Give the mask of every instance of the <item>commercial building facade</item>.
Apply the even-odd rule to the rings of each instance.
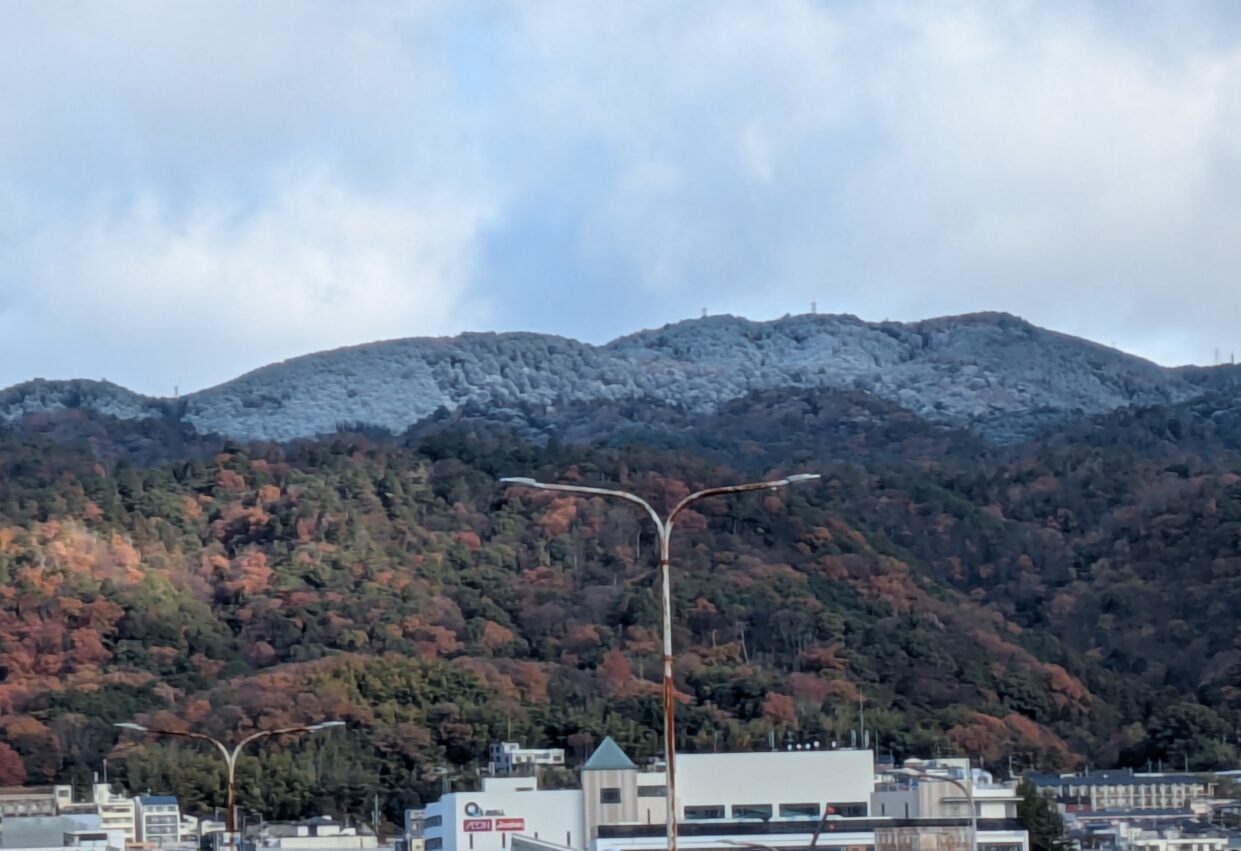
[[[806,750],[770,752],[678,755],[678,799],[679,843],[683,848],[725,851],[744,844],[776,848],[805,848],[817,834],[819,848],[843,851],[873,851],[884,842],[894,851],[915,851],[907,840],[918,837],[918,819],[876,818],[871,798],[876,794],[873,752],[866,750]],[[580,789],[548,790],[539,788],[537,778],[485,778],[479,791],[449,793],[424,809],[408,813],[409,824],[421,824],[421,830],[408,830],[411,839],[421,839],[425,851],[652,851],[665,847],[666,773],[659,765],[642,770],[610,739],[605,739],[582,768]],[[979,826],[986,851],[1029,851],[1026,835],[1008,815],[1007,798]],[[969,832],[966,814],[922,820],[923,826]],[[944,811],[951,809],[951,787],[933,803]],[[956,851],[947,840],[935,848],[916,847],[917,851]],[[1004,796],[1013,797],[1011,787],[1005,787]]]

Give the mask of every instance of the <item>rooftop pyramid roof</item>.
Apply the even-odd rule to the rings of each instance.
[[[609,735],[603,740],[584,765],[582,770],[625,770],[636,769],[637,767]]]

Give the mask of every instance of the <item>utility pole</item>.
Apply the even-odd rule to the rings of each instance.
[[[858,690],[859,696],[859,717],[861,745],[865,749],[867,746],[867,740],[865,724],[864,709],[864,696],[860,685]]]

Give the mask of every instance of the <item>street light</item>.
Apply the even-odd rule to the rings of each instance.
[[[974,797],[972,791],[972,783],[968,785],[950,776],[938,774],[931,774],[919,767],[927,763],[922,760],[909,759],[905,763],[905,767],[891,770],[891,774],[935,782],[944,782],[954,785],[965,794],[970,810],[970,851],[978,851],[977,814]]]
[[[819,474],[800,473],[774,480],[703,489],[681,499],[663,519],[645,499],[629,492],[605,488],[541,482],[531,477],[504,477],[499,480],[503,485],[533,488],[548,491],[602,496],[622,499],[642,507],[654,523],[659,534],[662,593],[663,688],[665,755],[667,769],[667,783],[666,818],[668,851],[677,851],[677,832],[675,788],[675,741],[671,630],[671,604],[669,558],[669,541],[676,517],[689,505],[703,498],[778,488],[821,478]]]
[[[150,728],[133,722],[123,722],[112,725],[119,728],[152,735],[185,738],[209,742],[216,747],[223,756],[227,765],[227,803],[226,826],[230,845],[235,844],[236,822],[235,791],[235,765],[242,749],[248,744],[269,737],[292,734],[311,733],[344,726],[344,721],[334,720],[311,725],[300,725],[256,732],[242,739],[231,751],[223,742],[207,734]]]

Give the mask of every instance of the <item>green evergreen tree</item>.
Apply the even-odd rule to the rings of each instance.
[[[1017,810],[1018,820],[1028,832],[1032,851],[1063,851],[1068,848],[1069,844],[1065,837],[1064,821],[1053,800],[1042,794],[1034,784],[1028,781],[1023,781],[1018,788],[1020,799]]]

